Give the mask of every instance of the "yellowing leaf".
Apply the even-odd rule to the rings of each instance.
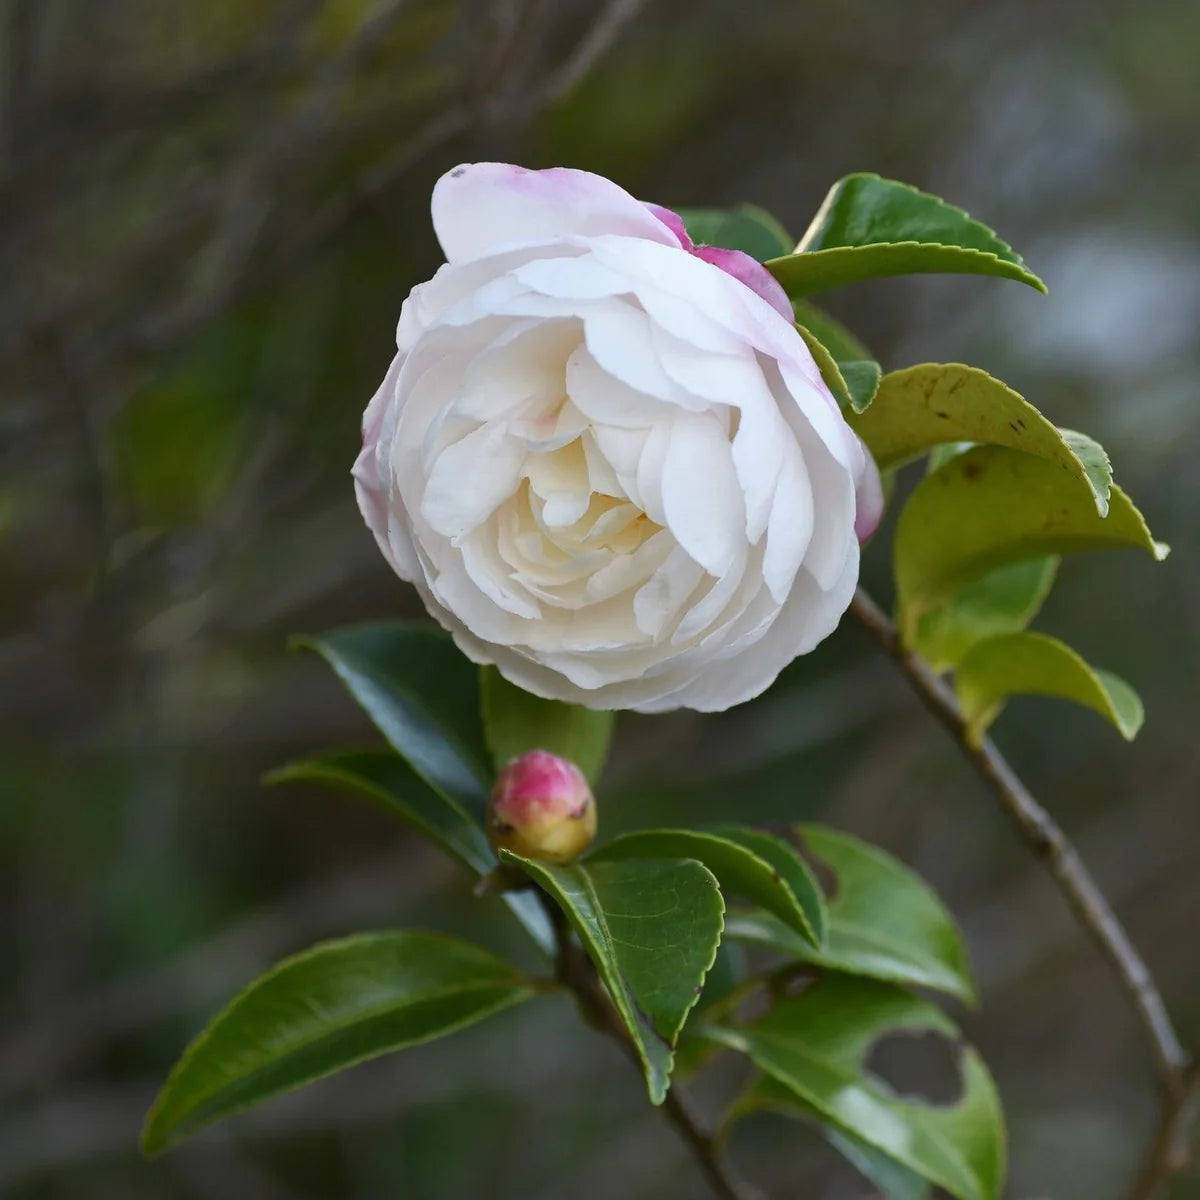
[[[961,588],[1008,563],[1055,554],[1129,546],[1145,549],[1160,560],[1168,549],[1153,540],[1142,516],[1122,490],[1113,484],[1107,518],[1098,515],[1093,488],[1061,463],[1001,446],[980,446],[956,456],[921,481],[908,500],[898,522],[894,550],[899,622],[905,642],[913,644],[921,616],[952,598]]]
[[[922,364],[884,375],[869,409],[847,414],[847,420],[871,450],[881,470],[901,465],[942,444],[964,442],[1006,446],[1054,461],[1092,488],[1100,515],[1107,511],[1111,472],[1104,450],[1085,436],[1058,429],[1016,392],[982,370],[960,364]]]
[[[1056,555],[1018,562],[1000,568],[965,586],[946,604],[924,615],[918,624],[915,648],[936,672],[950,670],[974,644],[987,638],[1023,630],[1036,616],[1052,587],[1060,560]]]
[[[1034,694],[1060,697],[1083,705],[1106,717],[1129,741],[1136,735],[1143,721],[1143,707],[1137,694],[1126,682],[1113,674],[1093,668],[1080,655],[1057,639],[1040,634],[1025,632],[992,637],[975,645],[958,664],[954,685],[972,738],[978,739],[1000,712],[1009,695]]]

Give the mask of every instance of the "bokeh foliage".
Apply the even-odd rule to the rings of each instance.
[[[3,407],[0,411],[0,941],[10,965],[0,1002],[0,1190],[21,1197],[417,1196],[607,1196],[616,1169],[636,1196],[693,1194],[672,1136],[643,1115],[636,1079],[552,1005],[358,1074],[148,1167],[133,1152],[141,1114],[181,1040],[258,969],[319,937],[403,922],[502,944],[451,868],[372,809],[297,783],[263,791],[253,781],[276,762],[372,736],[313,657],[286,653],[289,633],[417,612],[362,530],[347,486],[360,409],[383,373],[402,295],[437,264],[426,204],[436,174],[470,157],[589,166],[664,204],[719,206],[751,201],[800,226],[832,178],[867,167],[954,198],[1021,246],[1051,295],[936,278],[857,285],[833,302],[890,370],[952,354],[1013,382],[1059,425],[1086,429],[1119,454],[1120,478],[1176,553],[1155,571],[1081,560],[1064,569],[1044,617],[1087,657],[1137,681],[1152,719],[1133,749],[1088,715],[1026,701],[1002,718],[996,734],[1078,840],[1143,945],[1186,1029],[1200,1021],[1191,941],[1200,765],[1194,752],[1198,502],[1190,467],[1200,440],[1194,382],[1200,362],[1194,61],[1200,26],[1186,3],[952,5],[744,3],[645,3],[578,83],[559,72],[605,7],[585,2],[527,6],[540,24],[501,55],[517,4],[248,0],[237,3],[10,0],[3,21]],[[820,817],[885,844],[932,881],[964,922],[988,1005],[961,1022],[996,1068],[1015,1134],[1014,1186],[1091,1195],[1130,1164],[1124,1116],[1148,1093],[1135,1032],[1093,959],[940,736],[851,633],[790,670],[771,697],[724,718],[625,722],[602,798],[604,827]],[[849,1178],[818,1142],[765,1119],[738,1134],[778,1189],[837,1195]],[[886,590],[886,564],[868,561],[871,582]]]

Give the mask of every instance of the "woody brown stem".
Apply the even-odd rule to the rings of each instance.
[[[905,645],[895,625],[860,587],[850,609],[899,668],[924,704],[950,733],[975,770],[994,793],[1023,841],[1051,873],[1066,901],[1110,965],[1136,1011],[1147,1038],[1161,1086],[1162,1105],[1158,1127],[1129,1200],[1153,1200],[1168,1179],[1189,1165],[1185,1130],[1197,1082],[1190,1056],[1179,1040],[1152,975],[1113,910],[1061,828],[1031,794],[990,738],[972,738],[952,691],[925,661]]]

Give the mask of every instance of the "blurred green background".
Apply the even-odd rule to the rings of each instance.
[[[1162,567],[1131,554],[1070,561],[1039,624],[1131,680],[1146,699],[1148,726],[1131,748],[1094,715],[1046,700],[1014,703],[997,738],[1077,842],[1144,950],[1188,1039],[1200,1042],[1198,697],[1200,369],[1200,6],[1186,0],[915,0],[612,0],[411,0],[9,0],[0,11],[0,362],[0,1195],[30,1200],[202,1200],[699,1198],[704,1185],[619,1054],[578,1026],[565,1000],[544,1000],[445,1042],[363,1067],[216,1129],[152,1165],[134,1150],[139,1120],[184,1040],[253,973],[321,936],[396,924],[454,931],[521,951],[495,901],[473,901],[459,869],[366,805],[300,785],[262,789],[263,770],[316,748],[375,740],[365,720],[316,658],[287,652],[289,634],[417,610],[360,524],[349,482],[361,410],[386,368],[401,299],[438,264],[427,209],[432,181],[460,160],[591,167],[666,205],[762,204],[799,234],[832,180],[851,170],[874,170],[941,194],[997,227],[1050,284],[1048,299],[1008,282],[931,278],[860,284],[829,299],[891,368],[929,359],[974,362],[1007,379],[1061,424],[1096,435],[1172,556]],[[818,817],[883,844],[928,876],[965,925],[985,1000],[963,1023],[993,1066],[1011,1118],[1013,1197],[1116,1197],[1152,1118],[1154,1086],[1141,1032],[1103,965],[951,745],[857,630],[847,627],[758,702],[720,717],[625,718],[601,800],[604,827],[721,817]],[[868,1189],[805,1129],[766,1120],[740,1132],[733,1151],[772,1195],[851,1200]],[[867,580],[887,599],[886,537],[867,554]],[[1185,1178],[1171,1195],[1200,1196]]]

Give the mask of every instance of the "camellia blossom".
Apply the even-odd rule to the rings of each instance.
[[[850,601],[859,572],[859,543],[878,523],[881,497],[875,465],[843,418],[794,322],[787,296],[761,265],[743,253],[693,245],[676,213],[640,202],[605,178],[583,171],[479,163],[450,170],[434,187],[431,215],[448,263],[408,296],[399,318],[396,357],[364,415],[364,445],[353,472],[361,512],[395,572],[415,585],[430,612],[472,661],[494,664],[507,679],[534,694],[600,708],[721,710],[760,694],[790,661],[812,649],[835,628]]]

